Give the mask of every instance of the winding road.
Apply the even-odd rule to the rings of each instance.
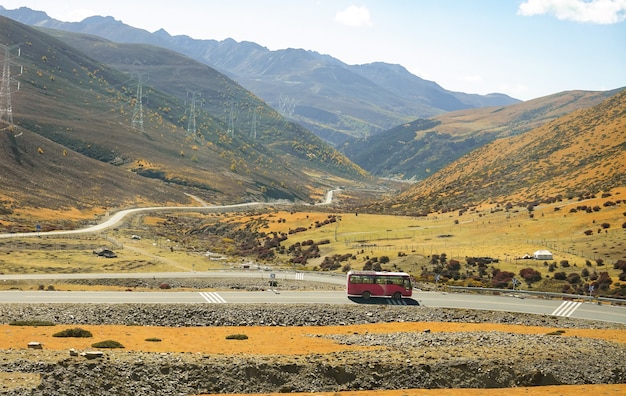
[[[270,288],[262,292],[237,292],[233,291],[215,292],[71,292],[49,291],[0,291],[0,303],[103,303],[260,303],[371,304],[419,305],[443,308],[459,308],[527,313],[543,315],[558,316],[626,324],[626,308],[619,306],[562,300],[541,299],[533,298],[524,299],[510,295],[489,295],[462,293],[426,292],[416,291],[413,297],[399,302],[392,299],[379,299],[373,298],[366,301],[359,298],[348,298],[344,292],[327,291],[321,292],[296,292]],[[174,211],[239,210],[262,206],[279,205],[284,203],[270,203],[256,202],[217,206],[210,206],[200,201],[203,206],[183,207],[152,207],[128,209],[118,212],[100,224],[77,230],[0,234],[0,238],[14,238],[50,235],[67,235],[99,232],[116,226],[127,216],[138,213],[160,211]],[[82,279],[91,278],[143,278],[212,277],[257,277],[264,281],[270,277],[269,273],[256,271],[218,271],[210,272],[156,273],[132,274],[128,273],[78,274],[64,274],[44,275],[38,274],[0,275],[0,283],[12,280]],[[344,284],[345,277],[312,273],[280,272],[276,280],[292,278],[299,280]],[[332,202],[334,190],[327,193],[323,202],[317,205],[326,205]]]
[[[123,219],[129,215],[145,212],[168,211],[198,211],[235,210],[251,209],[255,207],[285,205],[294,205],[294,203],[285,201],[271,202],[254,202],[226,205],[208,205],[197,197],[187,194],[189,196],[201,203],[203,206],[184,206],[152,207],[136,208],[128,209],[117,212],[102,223],[85,228],[72,230],[64,230],[40,232],[36,231],[31,232],[13,233],[4,233],[0,234],[0,238],[14,238],[53,235],[67,235],[91,233],[99,232],[113,227],[120,223]],[[326,193],[324,201],[315,205],[328,205],[332,203],[334,192],[341,190],[337,189],[331,190]]]

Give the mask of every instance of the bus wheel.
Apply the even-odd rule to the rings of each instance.
[[[362,298],[365,299],[369,299],[371,295],[372,294],[368,291],[364,291],[362,294]]]
[[[401,300],[402,298],[402,296],[400,292],[395,292],[393,296],[393,299],[396,300]]]

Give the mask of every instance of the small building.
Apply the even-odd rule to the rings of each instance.
[[[546,250],[539,250],[534,252],[533,256],[535,260],[553,260],[553,255],[550,251]]]

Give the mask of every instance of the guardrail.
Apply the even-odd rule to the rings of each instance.
[[[482,293],[510,293],[530,295],[540,297],[560,299],[579,299],[586,300],[589,302],[604,302],[619,305],[626,305],[626,300],[613,298],[590,296],[573,294],[546,292],[508,289],[486,288],[473,287],[455,286],[446,286],[448,290],[477,292]]]

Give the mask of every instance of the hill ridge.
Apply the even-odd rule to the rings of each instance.
[[[523,134],[498,139],[471,152],[408,190],[396,198],[375,206],[376,210],[393,209],[400,212],[445,211],[456,210],[483,203],[531,202],[545,202],[597,193],[626,185],[626,90],[622,90],[594,107],[574,111]]]

